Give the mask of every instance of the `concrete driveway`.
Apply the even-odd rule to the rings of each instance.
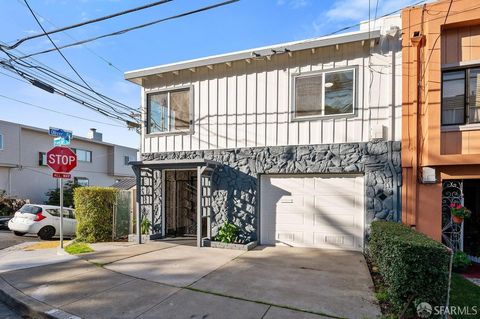
[[[381,313],[373,295],[373,284],[364,258],[361,253],[318,249],[282,247],[257,247],[257,249],[243,254],[215,271],[210,273],[191,286],[195,289],[239,298],[264,302],[269,304],[318,313],[350,318],[374,318]]]
[[[200,248],[180,245],[171,248],[159,250],[118,261],[105,266],[105,268],[130,276],[176,287],[186,287],[195,291],[230,297],[311,312],[349,318],[373,318],[380,314],[373,292],[373,284],[363,255],[357,252],[283,247],[260,247],[248,252],[207,248]]]
[[[208,248],[200,248],[161,242],[141,245],[121,244],[94,244],[96,252],[82,255],[80,259],[75,259],[49,265],[12,271],[0,274],[0,288],[3,292],[16,294],[45,310],[63,311],[86,319],[93,318],[204,318],[307,319],[332,317],[355,318],[377,318],[381,313],[374,301],[371,278],[361,253],[295,248],[271,247],[259,247],[249,252]]]

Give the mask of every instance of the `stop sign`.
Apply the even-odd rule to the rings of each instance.
[[[77,165],[77,156],[70,148],[57,146],[53,148],[47,152],[47,165],[51,168],[56,172],[63,173],[67,173],[74,169]]]

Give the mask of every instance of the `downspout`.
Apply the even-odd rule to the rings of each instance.
[[[401,210],[398,206],[398,202],[399,194],[398,190],[401,185],[401,181],[399,184],[397,173],[393,164],[392,157],[392,143],[394,142],[389,142],[387,143],[388,151],[387,155],[388,157],[388,164],[390,171],[392,175],[393,189],[393,199],[394,217],[394,221],[400,221],[401,217],[399,213]]]

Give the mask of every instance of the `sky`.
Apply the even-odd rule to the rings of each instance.
[[[135,108],[140,108],[140,87],[125,80],[123,72],[136,69],[256,47],[320,36],[366,19],[394,11],[416,1],[410,0],[377,0],[350,0],[241,0],[230,5],[163,23],[121,35],[62,50],[64,54],[81,75],[95,90]],[[75,135],[85,136],[91,127],[103,133],[104,141],[137,148],[139,144],[139,135],[104,116],[58,95],[48,93],[29,84],[7,77],[8,71],[0,68],[0,120],[15,122],[42,128],[55,127],[72,130]],[[30,5],[47,31],[153,2],[154,0],[123,1],[119,0],[28,0]],[[220,2],[224,0],[174,0],[165,4],[98,23],[51,35],[58,46],[110,32]],[[0,7],[0,41],[11,43],[18,39],[42,32],[22,0],[2,0]],[[57,51],[34,57],[39,61],[75,80],[79,80]],[[28,53],[52,48],[46,36],[26,42],[18,47],[21,52]],[[39,106],[44,109],[6,99],[4,96]],[[68,114],[85,119],[75,118],[64,114]]]

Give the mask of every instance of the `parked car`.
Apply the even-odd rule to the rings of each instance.
[[[13,217],[11,216],[0,216],[0,230],[6,230],[10,229],[8,227],[8,223],[11,218]]]
[[[25,204],[20,210],[15,213],[13,218],[8,223],[8,228],[13,231],[15,235],[22,236],[28,233],[37,234],[41,239],[46,240],[51,239],[54,235],[59,235],[60,217],[60,207],[56,206],[31,204]],[[63,208],[63,234],[67,237],[71,237],[75,235],[76,228],[75,211],[70,208]]]

